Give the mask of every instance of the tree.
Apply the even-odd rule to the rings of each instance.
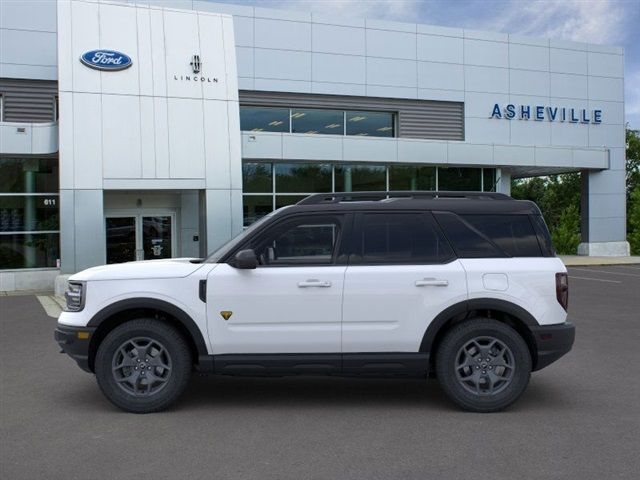
[[[576,204],[568,204],[562,211],[558,219],[557,226],[552,231],[552,237],[553,243],[558,253],[571,254],[575,254],[581,239],[580,230],[580,214]]]
[[[632,255],[640,255],[640,185],[637,185],[631,194],[628,203],[628,213],[627,217],[628,229],[628,240],[630,244]]]
[[[632,193],[640,186],[640,131],[627,128],[626,133],[626,176],[627,198],[629,201]]]

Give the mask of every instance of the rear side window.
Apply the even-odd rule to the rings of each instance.
[[[542,215],[531,215],[530,219],[538,236],[538,240],[544,256],[548,257],[552,257],[556,255],[553,245],[552,240],[545,222]]]
[[[528,215],[484,215],[464,215],[462,216],[466,221],[492,241],[511,257],[538,257],[542,255],[538,239]]]
[[[431,217],[422,213],[367,213],[359,216],[354,237],[354,249],[350,264],[430,264],[445,263],[454,257],[453,252]]]
[[[485,258],[506,257],[505,253],[480,231],[457,215],[450,212],[434,212],[434,216],[439,224],[442,228],[447,238],[453,247],[458,257],[463,258]]]

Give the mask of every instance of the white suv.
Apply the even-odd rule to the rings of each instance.
[[[536,205],[500,194],[456,192],[367,192],[314,195],[266,216],[206,259],[179,259],[136,262],[91,268],[70,277],[66,311],[60,316],[54,338],[82,369],[95,373],[101,390],[112,403],[127,411],[142,413],[162,410],[176,400],[186,386],[192,371],[226,375],[336,375],[351,376],[436,377],[449,397],[464,409],[481,412],[501,410],[515,401],[526,389],[531,372],[545,367],[569,351],[574,341],[574,326],[566,321],[568,292],[566,267],[555,255],[546,226]]]

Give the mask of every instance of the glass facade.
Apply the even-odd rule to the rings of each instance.
[[[59,223],[58,162],[57,158],[0,158],[0,269],[9,269],[55,267],[59,256]]]
[[[331,192],[435,190],[446,190],[495,191],[495,168],[474,168],[438,167],[427,165],[342,164],[314,163],[291,163],[245,162],[243,166],[243,201],[244,225],[247,226],[275,209],[296,203],[307,196],[314,193]]]
[[[352,111],[320,109],[240,106],[240,122],[242,131],[300,133],[387,137],[395,137],[395,114],[390,112]]]

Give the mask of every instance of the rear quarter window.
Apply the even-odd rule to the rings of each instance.
[[[514,257],[537,257],[542,256],[542,252],[535,229],[531,222],[529,215],[508,215],[471,214],[462,216],[463,219],[487,237],[508,255]]]

